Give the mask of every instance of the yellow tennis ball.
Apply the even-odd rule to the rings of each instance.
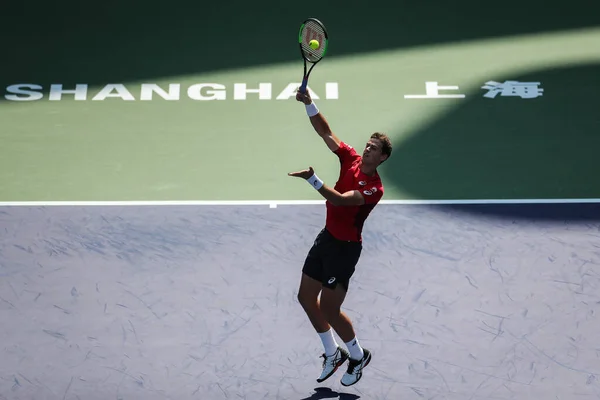
[[[309,46],[313,49],[315,50],[319,48],[320,45],[318,41],[316,40],[312,40],[309,42]]]

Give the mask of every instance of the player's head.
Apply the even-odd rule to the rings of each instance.
[[[367,163],[376,166],[382,163],[388,159],[391,155],[392,151],[392,146],[391,142],[389,138],[386,134],[380,132],[376,132],[371,135],[369,140],[366,144],[363,153],[363,163]]]

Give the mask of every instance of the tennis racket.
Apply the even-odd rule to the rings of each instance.
[[[325,26],[318,20],[314,18],[309,18],[302,23],[299,32],[299,46],[304,62],[304,73],[302,83],[299,91],[305,94],[309,76],[316,64],[325,56],[328,46],[328,35]],[[318,48],[314,49],[309,45],[312,40],[316,40],[319,44]],[[310,63],[310,68],[307,67]]]

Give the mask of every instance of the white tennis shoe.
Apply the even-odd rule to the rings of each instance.
[[[325,360],[323,360],[323,370],[320,376],[317,380],[319,383],[324,381],[334,374],[337,370],[349,357],[349,353],[345,350],[338,346],[336,352],[332,355],[328,356],[324,353],[321,357]]]
[[[363,348],[364,355],[361,360],[355,360],[350,358],[348,368],[346,372],[343,376],[340,383],[344,386],[349,386],[353,385],[359,381],[362,377],[363,373],[363,369],[368,365],[371,360],[371,352],[368,350]]]

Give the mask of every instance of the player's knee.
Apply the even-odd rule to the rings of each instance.
[[[300,291],[297,296],[298,301],[300,304],[304,309],[308,309],[316,307],[317,303],[317,298],[307,293],[302,293],[304,292]]]
[[[342,310],[338,307],[332,306],[326,306],[324,307],[322,303],[321,306],[321,310],[326,320],[331,323],[335,323],[340,316]]]
[[[333,299],[321,298],[320,308],[323,315],[328,322],[335,322],[339,317],[341,313],[341,306],[338,302]]]

